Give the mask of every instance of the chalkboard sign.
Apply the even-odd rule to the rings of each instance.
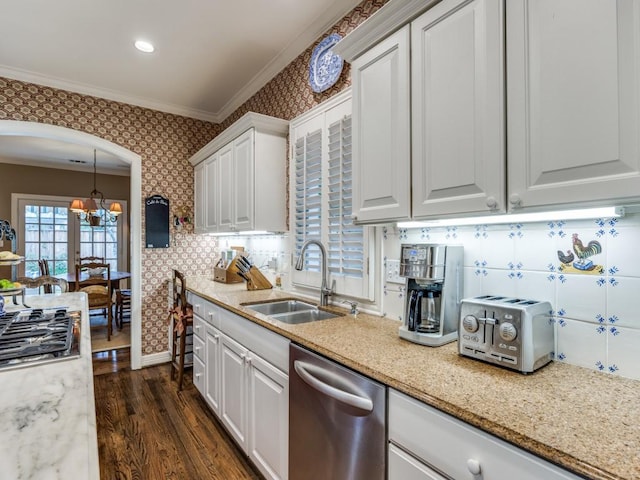
[[[146,198],[145,202],[146,244],[146,248],[168,248],[170,243],[169,230],[170,221],[169,218],[169,200],[161,195],[154,195]]]

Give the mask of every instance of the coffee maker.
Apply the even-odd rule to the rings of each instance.
[[[402,244],[399,275],[406,278],[406,296],[403,325],[399,329],[399,337],[416,343],[431,346],[439,346],[456,340],[460,306],[463,290],[463,246],[432,244]]]

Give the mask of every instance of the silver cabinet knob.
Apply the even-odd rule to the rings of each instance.
[[[486,204],[489,209],[493,210],[497,209],[497,200],[492,196],[488,196],[486,200]]]
[[[517,193],[515,193],[511,195],[510,194],[509,201],[512,207],[517,208],[517,207],[521,207],[522,201],[520,197]]]

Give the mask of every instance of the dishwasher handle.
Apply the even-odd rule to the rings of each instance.
[[[331,375],[335,375],[333,373],[308,363],[298,360],[294,360],[294,368],[303,381],[313,388],[326,395],[340,402],[369,413],[373,411],[373,403],[371,399],[365,396],[357,395],[335,387],[324,382],[315,377],[310,371],[316,370],[320,371],[324,374]]]

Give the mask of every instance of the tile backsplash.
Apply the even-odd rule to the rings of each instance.
[[[485,225],[412,229],[399,229],[394,226],[379,227],[382,240],[380,273],[377,277],[382,294],[376,303],[388,319],[403,320],[404,285],[386,280],[387,261],[399,260],[401,243],[438,243],[463,245],[464,249],[464,297],[492,294],[550,301],[553,308],[556,332],[555,360],[630,378],[640,379],[640,310],[637,305],[640,301],[640,214],[630,214],[621,218],[497,225]],[[288,237],[272,236],[220,238],[218,248],[239,244],[246,246],[255,263],[265,267],[274,256],[279,258],[278,268],[288,273],[290,247]]]
[[[464,297],[492,294],[550,301],[553,308],[556,331],[555,360],[640,380],[640,314],[635,301],[640,293],[640,215],[633,214],[622,218],[485,226],[444,227],[412,229],[383,228],[383,269],[387,259],[398,260],[401,242],[459,244],[464,246]],[[383,308],[388,317],[401,319],[404,291],[403,285],[383,281]]]

